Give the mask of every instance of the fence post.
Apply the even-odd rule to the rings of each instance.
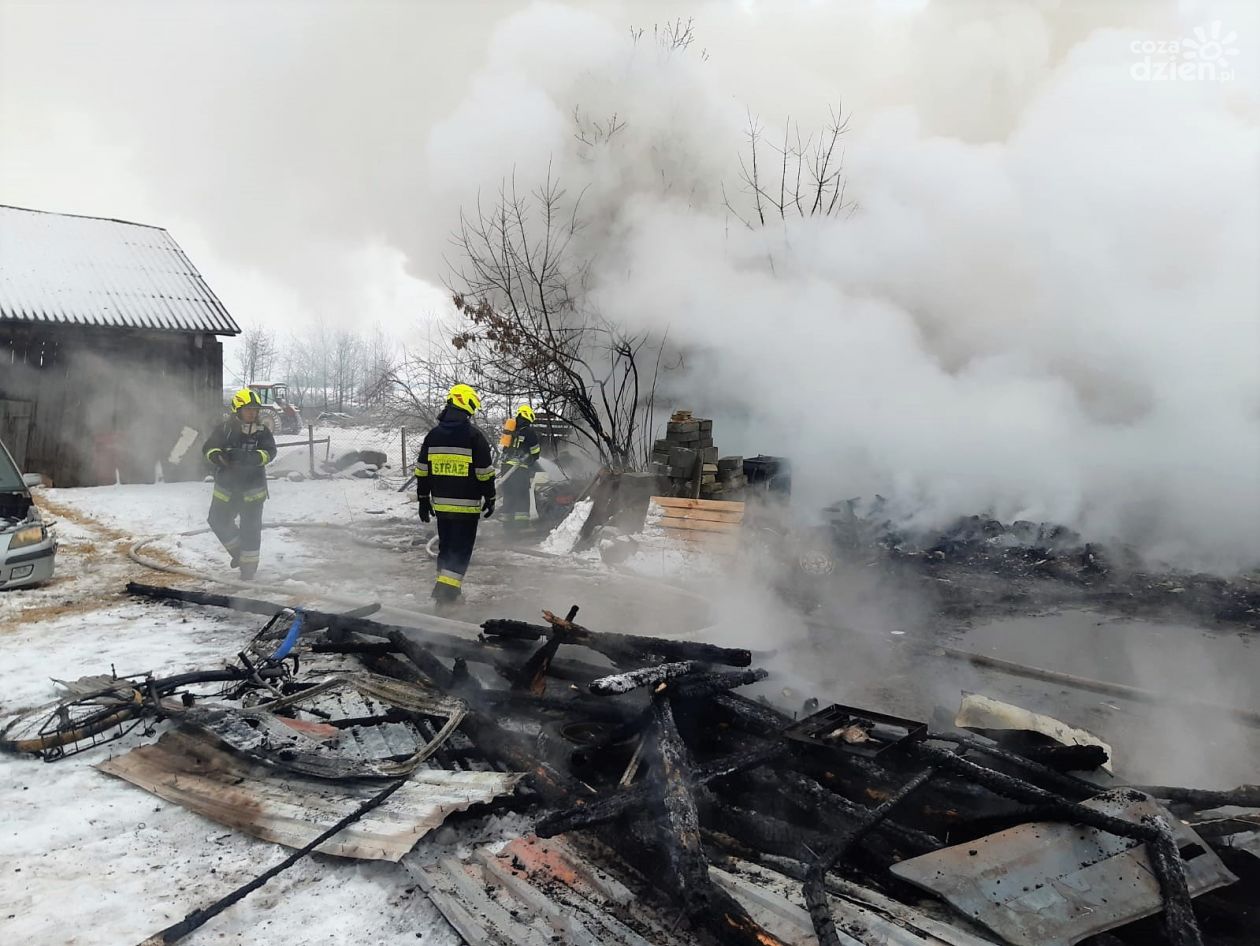
[[[314,441],[313,430],[313,425],[308,424],[308,439],[309,469],[310,475],[313,479],[315,475]]]
[[[401,435],[401,469],[404,474],[408,466],[407,439],[407,434],[405,426],[400,427]]]

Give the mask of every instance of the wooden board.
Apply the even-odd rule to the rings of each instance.
[[[681,520],[699,520],[723,523],[733,523],[738,524],[743,521],[743,513],[703,509],[681,509],[674,507],[662,507],[661,512],[662,519]]]
[[[744,510],[744,503],[655,496],[651,500],[650,513],[646,524],[656,528],[662,536],[674,542],[679,542],[697,552],[715,553],[725,556],[736,552],[739,546]]]
[[[717,522],[698,519],[691,519],[663,517],[656,521],[656,525],[661,528],[668,529],[708,532],[730,533],[737,532],[742,528],[739,522]]]
[[[703,509],[711,511],[718,511],[744,513],[745,504],[740,502],[657,496],[652,496],[651,501],[665,508],[686,509]]]

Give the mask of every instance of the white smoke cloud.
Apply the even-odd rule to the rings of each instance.
[[[1255,86],[1208,81],[1159,84],[1134,79],[1135,39],[1181,36],[1190,29],[1170,7],[975,3],[933,5],[914,13],[788,8],[769,33],[808,20],[819,33],[868,39],[864,62],[895,54],[909,63],[899,82],[867,91],[860,75],[842,93],[859,115],[847,140],[848,193],[859,205],[848,219],[804,220],[745,231],[722,210],[717,192],[740,146],[743,118],[713,61],[630,43],[603,21],[556,6],[538,6],[501,26],[477,90],[430,139],[430,153],[450,157],[462,141],[481,157],[468,170],[482,187],[505,165],[493,156],[510,154],[518,179],[537,179],[545,164],[586,193],[600,265],[596,296],[604,313],[624,323],[665,331],[691,354],[693,406],[718,416],[746,415],[746,440],[722,446],[792,456],[806,504],[881,492],[929,526],[969,512],[1069,523],[1096,540],[1133,542],[1153,558],[1222,570],[1260,562],[1260,313]],[[565,106],[626,118],[620,138],[594,156],[574,144]],[[587,55],[557,62],[540,37],[562,34]],[[767,68],[752,69],[769,80],[781,115],[801,104]],[[733,30],[727,13],[712,9],[721,34]],[[798,65],[796,78],[818,76],[818,66]],[[535,133],[514,147],[522,122]]]
[[[145,220],[171,228],[241,319],[325,320],[335,325],[418,318],[441,278],[458,212],[511,175],[528,191],[550,170],[585,201],[602,311],[629,324],[664,330],[689,351],[691,407],[715,415],[726,451],[782,453],[795,459],[803,505],[877,492],[898,497],[925,523],[986,509],[1003,518],[1050,518],[1183,564],[1229,569],[1260,560],[1260,444],[1257,137],[1260,18],[1244,3],[1030,2],[704,3],[695,6],[696,44],[685,54],[663,54],[650,27],[686,12],[673,3],[495,3],[468,4],[69,4],[3,7],[0,189],[10,202]],[[788,115],[814,128],[837,103],[854,118],[844,144],[853,217],[744,231],[720,207],[735,182],[747,108],[775,130]],[[1169,43],[1217,21],[1238,36],[1233,80],[1144,81],[1133,42]],[[616,114],[626,127],[607,145],[589,149],[574,138],[573,108],[597,122]],[[649,28],[635,45],[629,26]]]

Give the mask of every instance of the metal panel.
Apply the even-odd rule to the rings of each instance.
[[[1090,828],[1071,824],[1034,822],[901,862],[891,867],[892,874],[941,896],[953,906],[1017,946],[1069,946],[1085,938],[1159,912],[1163,908],[1159,886],[1143,844]],[[1171,827],[1182,857],[1192,897],[1234,882],[1235,878],[1196,833],[1147,795],[1128,789],[1105,793],[1083,804],[1128,821],[1162,817]]]
[[[252,762],[221,748],[207,735],[172,729],[155,742],[98,764],[97,769],[121,778],[175,804],[256,837],[295,848],[302,847],[381,790],[380,782],[365,780],[328,781],[302,777]],[[438,769],[420,769],[411,776],[408,783],[377,809],[316,848],[321,853],[363,859],[398,861],[426,834],[441,823],[448,815],[514,790],[521,774],[492,772],[455,772]]]
[[[871,900],[828,896],[841,946],[869,946],[876,943],[882,946],[995,946],[992,942],[932,920],[901,904],[896,911],[877,908]],[[764,929],[791,946],[814,946],[817,942],[800,884],[747,862],[736,862],[737,868],[733,873],[710,867],[710,875],[714,882],[733,896]]]
[[[1098,746],[1107,753],[1107,761],[1101,766],[1108,772],[1112,771],[1113,747],[1088,731],[1070,726],[1054,718],[1033,712],[1018,706],[975,693],[965,692],[954,722],[955,727],[984,730],[1006,730],[1038,733],[1065,746]]]
[[[612,875],[603,857],[596,864],[576,848],[559,839],[540,840],[528,835],[499,848],[481,847],[460,858],[418,851],[402,863],[469,946],[553,946],[556,942],[581,946],[679,946],[693,941],[667,928],[676,918],[661,916]]]
[[[0,321],[99,325],[235,335],[240,329],[171,236],[161,228],[119,221],[0,206]]]

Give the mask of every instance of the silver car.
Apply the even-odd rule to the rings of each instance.
[[[22,476],[4,444],[0,441],[0,590],[35,584],[50,579],[54,571],[56,545],[31,497],[30,486],[39,484],[41,480],[37,474]]]

